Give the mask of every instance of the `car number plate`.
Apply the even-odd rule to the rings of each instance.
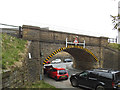
[[[61,76],[64,77],[66,76]]]

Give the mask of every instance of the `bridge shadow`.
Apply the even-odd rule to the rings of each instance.
[[[74,59],[73,64],[73,66],[74,68],[83,70],[97,68],[99,67],[99,61],[95,55],[89,50],[80,46],[68,46],[67,48],[65,47],[61,48],[57,50],[56,50],[45,59],[43,63],[44,64],[51,58],[58,53],[62,51],[69,53]]]

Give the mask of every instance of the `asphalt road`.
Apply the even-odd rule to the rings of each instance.
[[[50,84],[51,85],[56,87],[57,88],[61,88],[63,90],[67,90],[65,89],[72,90],[85,90],[85,89],[78,87],[73,87],[71,84],[69,79],[72,73],[73,74],[78,72],[82,72],[80,70],[74,69],[72,68],[72,64],[74,63],[60,63],[58,64],[51,64],[55,67],[61,67],[66,68],[66,69],[68,72],[69,76],[68,80],[64,80],[56,81],[54,79],[47,77],[47,75],[44,76],[44,80],[45,82]]]

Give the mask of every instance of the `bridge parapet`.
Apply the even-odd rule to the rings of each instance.
[[[40,38],[39,39],[40,36],[39,35],[40,27],[31,26],[25,25],[22,26],[23,32],[23,38],[27,40],[39,40]]]
[[[33,40],[38,40],[42,42],[55,43],[65,43],[66,37],[68,38],[68,41],[74,41],[75,37],[78,36],[78,40],[79,42],[83,42],[84,39],[86,41],[86,45],[92,45],[103,46],[107,46],[108,42],[108,38],[106,37],[98,37],[83,35],[70,33],[64,32],[55,31],[47,29],[34,26],[23,25],[23,37],[24,39]]]

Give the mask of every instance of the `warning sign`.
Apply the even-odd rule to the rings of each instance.
[[[76,37],[73,43],[79,43],[77,37]]]

